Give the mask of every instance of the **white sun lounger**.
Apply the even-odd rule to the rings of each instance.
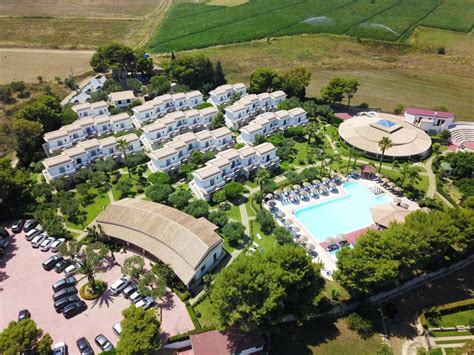
[[[259,232],[258,234],[257,232],[256,237],[260,240],[262,240],[262,238]]]
[[[256,249],[252,247],[251,248],[250,246],[249,251],[254,252],[256,251]]]
[[[258,248],[259,246],[259,244],[254,241],[251,243],[256,247]]]

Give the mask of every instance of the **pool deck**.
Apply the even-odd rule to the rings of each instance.
[[[329,195],[321,195],[318,199],[312,198],[308,201],[298,201],[298,203],[293,203],[285,205],[279,201],[275,201],[278,209],[286,214],[285,220],[290,219],[294,225],[301,229],[301,234],[307,236],[311,243],[315,245],[315,250],[318,254],[318,257],[314,258],[312,262],[319,262],[323,263],[323,268],[322,273],[325,278],[332,280],[332,274],[337,268],[335,259],[326,249],[327,245],[333,243],[338,239],[343,239],[348,241],[352,244],[369,229],[377,229],[376,225],[372,224],[345,234],[344,237],[336,236],[327,238],[325,241],[319,242],[316,239],[294,215],[295,211],[305,207],[321,204],[321,203],[337,199],[349,193],[340,184],[337,188],[339,192],[335,193],[330,192]],[[361,179],[351,179],[347,181],[357,182],[367,188],[373,187],[377,187],[383,190],[384,194],[391,198],[392,202],[396,196],[391,192],[376,182],[371,180]],[[404,197],[399,198],[408,204],[411,211],[419,208],[416,203]]]

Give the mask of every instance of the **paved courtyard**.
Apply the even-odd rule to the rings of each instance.
[[[14,236],[6,254],[0,260],[0,329],[4,329],[10,321],[17,319],[18,313],[21,309],[29,309],[37,325],[51,335],[54,342],[64,341],[69,347],[70,353],[77,353],[75,342],[80,337],[86,337],[96,351],[99,351],[94,342],[94,337],[101,333],[115,344],[118,339],[112,330],[112,325],[122,320],[121,311],[130,305],[129,301],[121,296],[113,296],[107,291],[100,299],[93,301],[86,301],[88,309],[84,312],[68,320],[61,314],[56,313],[53,306],[51,284],[62,278],[64,274],[58,274],[53,270],[48,272],[43,270],[41,263],[53,253],[33,249],[28,241],[24,237],[24,232]],[[167,337],[188,331],[194,328],[183,302],[173,293],[169,292],[163,301],[159,301],[157,312],[162,321],[162,330]],[[98,274],[97,278],[108,282],[109,286],[121,276],[120,266],[110,264],[105,271]],[[133,254],[129,253],[116,253],[117,262],[121,264],[124,259]],[[81,275],[77,275],[79,282],[78,288],[87,281]]]

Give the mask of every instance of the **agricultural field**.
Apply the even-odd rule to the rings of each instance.
[[[472,94],[474,87],[473,53],[474,39],[471,35],[428,29],[417,32],[415,38],[410,40],[415,45],[382,43],[328,35],[305,35],[273,39],[269,45],[266,40],[195,50],[182,53],[201,53],[208,56],[212,59],[221,61],[229,82],[248,82],[250,73],[258,67],[268,66],[283,70],[296,66],[308,67],[313,73],[308,92],[308,96],[320,96],[320,90],[333,76],[353,77],[359,79],[361,86],[353,101],[354,105],[366,102],[372,107],[391,111],[398,104],[431,108],[444,106],[457,114],[458,119],[467,120],[474,120],[474,107],[472,103]],[[449,42],[445,56],[437,54],[436,48],[447,40]],[[435,40],[437,44],[433,49],[427,42]],[[161,54],[156,60],[164,58]]]
[[[136,1],[128,0],[118,1],[110,0],[84,1],[74,0],[70,1],[62,0],[21,0],[17,1],[9,0],[0,0],[0,46],[7,47],[22,47],[67,48],[71,49],[84,48],[94,48],[101,44],[113,41],[119,41],[133,46],[139,44],[153,32],[157,22],[161,20],[172,0],[140,0]]]
[[[466,32],[471,31],[474,21],[474,0],[330,0],[253,0],[236,6],[234,1],[221,1],[223,6],[216,6],[215,1],[207,2],[176,2],[148,45],[150,51],[165,52],[242,42],[269,37],[308,33],[322,33],[345,34],[356,37],[393,41],[404,41],[416,26],[421,25]]]

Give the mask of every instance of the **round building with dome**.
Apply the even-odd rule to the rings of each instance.
[[[432,142],[430,137],[422,130],[406,122],[398,116],[387,114],[372,112],[364,112],[347,120],[340,124],[338,131],[341,138],[350,146],[369,155],[379,157],[381,153],[379,146],[380,140],[384,137],[388,137],[392,143],[392,147],[386,149],[384,157],[389,159],[398,160],[419,160],[428,156],[430,152]]]

